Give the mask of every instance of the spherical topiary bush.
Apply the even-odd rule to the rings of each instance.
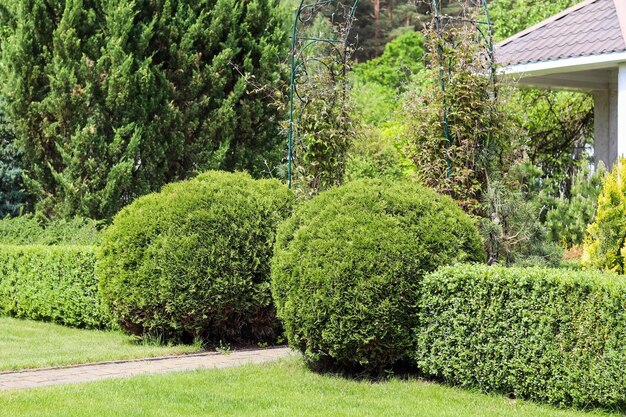
[[[472,221],[449,197],[438,195],[434,191],[408,183],[392,183],[376,180],[365,180],[350,183],[323,193],[297,209],[294,215],[279,227],[272,267],[272,290],[278,313],[283,322],[290,345],[300,350],[311,365],[351,370],[379,371],[408,358],[412,351],[412,332],[416,326],[421,276],[441,265],[484,260],[483,246],[478,232]]]
[[[104,234],[96,268],[100,279],[100,296],[122,328],[134,334],[150,334],[168,341],[190,341],[196,338],[215,341],[266,340],[272,337],[276,322],[270,289],[270,264],[277,225],[291,213],[293,197],[291,192],[275,180],[253,180],[249,175],[241,173],[208,172],[192,180],[166,185],[161,192],[141,197],[120,212]]]

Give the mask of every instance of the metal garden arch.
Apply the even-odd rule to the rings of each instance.
[[[288,141],[288,186],[292,188],[295,145],[298,137],[297,126],[298,110],[300,114],[306,107],[309,99],[300,87],[310,81],[309,72],[311,66],[323,66],[328,72],[345,75],[349,69],[350,46],[350,32],[360,0],[301,0],[295,14],[291,37],[290,64],[291,71],[290,76]],[[433,23],[438,36],[445,40],[446,29],[451,25],[473,25],[483,48],[484,58],[494,84],[496,79],[492,24],[486,0],[466,0],[466,5],[480,12],[464,16],[449,16],[441,12],[440,0],[420,0],[432,2]],[[334,37],[316,35],[307,29],[314,23],[318,13],[325,13],[329,16],[331,24],[336,28]],[[444,133],[446,140],[450,141],[447,110],[444,102]],[[323,58],[315,54],[316,47],[321,44],[325,46],[324,50],[332,52]],[[440,66],[440,80],[441,88],[445,93],[446,83],[446,75],[443,66]]]

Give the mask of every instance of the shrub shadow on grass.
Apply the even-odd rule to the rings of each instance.
[[[361,366],[356,365],[344,366],[339,365],[329,357],[325,357],[317,361],[305,361],[307,368],[313,372],[324,375],[329,375],[343,378],[349,380],[370,382],[373,383],[380,383],[388,381],[392,379],[405,380],[410,380],[423,379],[418,369],[408,360],[398,361],[393,366],[383,369],[373,369],[365,365]]]

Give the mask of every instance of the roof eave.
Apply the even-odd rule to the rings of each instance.
[[[499,72],[504,75],[530,75],[535,76],[569,72],[574,72],[587,70],[617,67],[622,63],[626,63],[626,51],[617,52],[599,55],[594,55],[554,60],[504,66],[499,69]]]

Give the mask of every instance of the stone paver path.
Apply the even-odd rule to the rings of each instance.
[[[0,390],[9,390],[33,388],[52,385],[78,383],[113,378],[127,377],[152,373],[161,373],[202,369],[213,369],[229,367],[250,363],[259,363],[272,361],[292,355],[291,349],[284,347],[264,349],[233,351],[228,354],[213,352],[180,356],[109,362],[104,362],[49,368],[33,369],[11,372],[0,372]]]

